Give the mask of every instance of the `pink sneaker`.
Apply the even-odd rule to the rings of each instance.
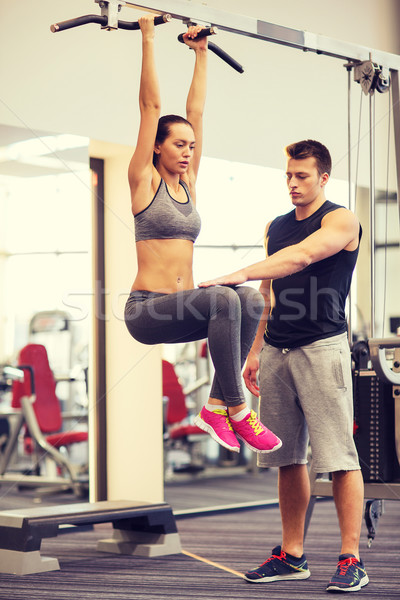
[[[231,420],[231,424],[237,436],[242,439],[245,444],[252,450],[261,453],[268,453],[279,449],[282,445],[282,441],[272,432],[265,427],[259,420],[254,410],[252,410],[245,418],[239,421]]]
[[[226,410],[217,408],[212,411],[207,410],[203,405],[201,412],[195,417],[194,422],[195,425],[204,431],[208,432],[213,439],[221,445],[229,450],[236,452],[240,452],[240,445],[233,431],[233,429]]]

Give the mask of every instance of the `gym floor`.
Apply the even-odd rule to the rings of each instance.
[[[214,600],[219,597],[227,599],[256,600],[260,599],[318,600],[329,597],[324,589],[335,568],[339,544],[333,500],[317,501],[306,542],[306,551],[312,576],[309,580],[260,584],[249,584],[243,580],[241,573],[263,561],[280,538],[279,509],[274,507],[250,511],[176,520],[184,552],[180,554],[151,559],[99,553],[95,550],[97,540],[107,537],[111,529],[109,525],[96,526],[93,530],[64,534],[43,541],[41,555],[56,556],[60,563],[60,571],[21,576],[0,575],[0,600],[66,600],[72,598],[79,600],[163,600],[180,598],[185,599]],[[370,579],[370,584],[357,593],[359,597],[375,600],[400,598],[400,545],[399,540],[400,502],[385,501],[385,513],[380,520],[376,537],[370,549],[366,548],[366,531],[362,540],[362,554]]]
[[[183,550],[180,554],[151,559],[96,552],[96,541],[110,536],[111,524],[97,525],[92,529],[60,534],[57,538],[43,539],[41,555],[59,558],[60,571],[21,576],[0,574],[0,600],[62,600],[73,597],[79,600],[142,600],[192,599],[211,600],[220,597],[228,599],[253,600],[261,599],[316,600],[329,597],[325,591],[325,586],[335,569],[340,542],[334,505],[330,498],[316,502],[306,541],[306,552],[312,576],[309,580],[263,584],[250,584],[243,580],[242,573],[264,561],[280,539],[279,507],[274,503],[265,508],[182,518],[177,510],[177,523]],[[370,578],[370,584],[357,593],[357,597],[375,600],[400,598],[400,543],[399,539],[400,513],[400,501],[384,501],[385,512],[379,520],[376,537],[371,547],[367,549],[367,531],[364,524],[361,543],[361,553]],[[183,497],[191,489],[191,485],[174,487],[177,496]],[[242,481],[242,486],[251,494],[251,481]],[[64,503],[64,498],[53,496],[53,502]],[[228,477],[225,484],[218,487],[229,488],[231,484]],[[204,487],[212,487],[211,481],[204,481]],[[272,470],[266,478],[275,477]],[[12,499],[9,494],[8,509]],[[197,494],[201,493],[196,482]]]

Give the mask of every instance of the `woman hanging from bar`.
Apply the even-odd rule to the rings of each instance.
[[[195,424],[208,433],[220,444],[229,450],[240,452],[239,438],[255,452],[270,452],[281,447],[281,441],[259,421],[255,412],[247,407],[242,386],[241,371],[254,338],[263,308],[263,299],[260,293],[251,287],[232,287],[224,286],[199,289],[194,287],[192,268],[194,243],[200,231],[200,218],[195,206],[196,198],[195,186],[202,150],[202,123],[206,92],[207,37],[195,38],[202,28],[192,25],[184,35],[184,41],[194,51],[195,61],[194,72],[186,103],[187,119],[173,114],[159,118],[161,101],[154,57],[154,15],[139,18],[142,35],[142,66],[139,97],[140,123],[137,144],[129,166],[129,179],[135,227],[138,269],[125,310],[125,321],[130,334],[143,344],[183,343],[207,338],[215,373],[208,402],[195,419]],[[182,73],[176,68],[168,74],[171,85]]]

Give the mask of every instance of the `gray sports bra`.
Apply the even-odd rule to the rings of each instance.
[[[181,179],[180,184],[185,191],[188,199],[186,203],[181,203],[173,199],[169,193],[165,181],[161,178],[160,184],[154,198],[148,206],[134,217],[135,227],[135,237],[136,241],[155,239],[184,239],[194,242],[199,234],[201,224],[200,217],[191,198],[187,185]]]

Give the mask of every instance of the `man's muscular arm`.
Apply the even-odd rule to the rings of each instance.
[[[264,308],[253,344],[250,350],[243,373],[245,384],[249,391],[254,395],[259,397],[259,387],[257,381],[257,375],[259,368],[259,356],[263,345],[264,333],[271,306],[271,300],[270,296],[271,292],[271,280],[262,280],[259,290],[263,296],[264,300]],[[265,230],[264,243],[266,254],[268,257],[268,234],[270,223],[268,223]]]
[[[244,268],[231,274],[224,276],[199,284],[199,287],[206,287],[214,285],[226,285],[241,284],[253,280],[269,280],[282,278],[302,270],[311,264],[329,257],[339,252],[358,240],[359,232],[359,223],[357,217],[349,210],[342,208],[329,213],[323,218],[320,229],[313,233],[300,243],[286,247],[264,260]]]
[[[258,397],[259,395],[259,387],[257,381],[257,375],[259,368],[259,357],[263,344],[264,333],[270,309],[270,291],[271,283],[268,279],[261,282],[259,290],[262,294],[264,298],[265,305],[263,313],[261,317],[255,339],[249,353],[243,373],[245,384],[249,391],[254,395]]]

